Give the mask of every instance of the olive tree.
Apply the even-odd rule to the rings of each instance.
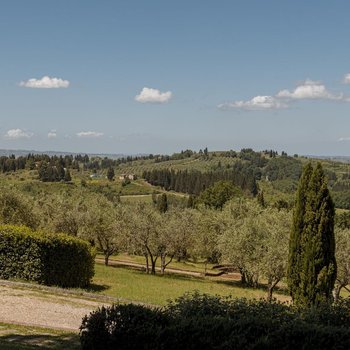
[[[268,209],[261,213],[261,217],[257,218],[263,235],[261,259],[258,264],[261,274],[267,280],[267,298],[270,302],[272,299],[274,289],[281,280],[286,276],[288,261],[288,251],[289,237],[291,222],[291,213],[284,210]]]
[[[219,246],[222,257],[221,260],[226,263],[230,264],[241,273],[241,283],[251,286],[257,286],[260,270],[258,266],[263,254],[262,244],[264,237],[259,221],[257,220],[264,209],[255,202],[242,199],[231,201],[225,208],[222,214],[226,226],[219,240]]]
[[[350,283],[350,229],[340,229],[336,229],[335,235],[336,245],[337,275],[335,285],[333,292],[334,300],[337,301],[339,300],[341,290],[347,287]]]
[[[161,214],[152,206],[144,203],[138,203],[133,209],[129,227],[129,249],[132,249],[134,253],[142,254],[145,258],[146,266],[146,273],[156,274],[156,263],[160,255],[160,241],[162,226]],[[149,263],[151,263],[151,270],[149,264]]]
[[[194,240],[194,244],[193,255],[199,258],[204,259],[204,274],[208,273],[207,272],[207,263],[217,263],[219,259],[221,253],[218,247],[218,241],[221,234],[223,232],[224,222],[222,219],[222,213],[216,210],[202,208],[197,215],[197,225]]]
[[[127,233],[127,211],[122,205],[115,206],[103,196],[98,197],[94,198],[90,201],[81,226],[80,234],[84,237],[97,242],[99,248],[103,252],[105,260],[105,265],[108,265],[110,256],[121,250],[124,246]]]
[[[196,218],[195,211],[190,209],[184,209],[174,208],[161,216],[162,223],[160,228],[159,243],[158,241],[161,263],[161,272],[163,275],[167,266],[172,262],[176,256],[179,260],[186,257],[188,253],[193,247],[193,240],[196,224]]]

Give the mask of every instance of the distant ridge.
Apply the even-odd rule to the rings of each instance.
[[[73,152],[51,151],[47,151],[25,150],[18,150],[4,149],[0,149],[0,156],[7,156],[14,155],[17,157],[21,156],[25,156],[29,154],[46,154],[50,156],[60,156],[71,155],[86,154],[90,156],[91,157],[107,157],[112,159],[116,159],[125,157],[130,156],[137,156],[146,155],[144,154],[117,154],[99,153],[77,152]]]
[[[30,150],[16,149],[18,150],[10,149],[0,149],[0,156],[7,156],[14,155],[17,157],[21,156],[25,156],[29,154],[46,154],[50,156],[55,156],[76,155],[80,154],[84,155],[86,154],[90,157],[107,157],[113,159],[117,159],[129,156],[134,156],[132,157],[141,156],[148,156],[148,153],[139,153],[135,154],[129,153],[98,153],[80,152],[58,151],[44,151]],[[346,163],[350,163],[350,156],[340,156],[334,155],[327,156],[319,155],[299,155],[307,158],[314,159],[326,160],[335,161]]]
[[[350,156],[323,156],[311,155],[307,155],[304,157],[316,159],[327,160],[341,162],[346,163],[350,163]]]

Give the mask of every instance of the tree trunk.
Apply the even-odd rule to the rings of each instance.
[[[156,273],[156,263],[158,256],[156,256],[154,257],[152,253],[151,252],[151,251],[148,246],[144,247],[146,248],[148,254],[146,255],[150,257],[151,263],[151,274],[155,275]]]
[[[267,294],[267,301],[270,302],[272,301],[273,291],[273,287],[272,285],[268,285]]]
[[[243,269],[239,269],[241,276],[241,283],[242,285],[246,285],[247,282],[245,273],[244,273]]]
[[[274,282],[273,278],[269,278],[267,286],[268,286],[267,295],[267,300],[268,302],[272,302],[273,297],[273,293],[274,289],[278,283],[279,283],[280,279],[276,279]]]
[[[145,254],[146,266],[146,273],[149,274],[149,263],[148,254]]]
[[[152,260],[154,259],[151,259],[151,274],[154,275],[156,274],[156,267],[155,269],[156,265],[156,259]]]
[[[161,274],[164,275],[165,267],[165,262],[166,256],[165,254],[161,254]]]
[[[105,254],[104,260],[105,266],[108,266],[109,262],[109,255],[110,254],[106,253]]]

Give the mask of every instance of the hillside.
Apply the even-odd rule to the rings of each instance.
[[[339,161],[292,156],[284,154],[280,155],[273,151],[254,152],[250,149],[244,149],[239,152],[231,151],[201,152],[185,151],[171,155],[129,156],[116,159],[97,156],[74,156],[78,161],[66,166],[70,169],[72,179],[69,183],[51,182],[43,182],[39,180],[38,169],[32,166],[28,170],[28,155],[21,155],[15,159],[23,159],[22,169],[6,169],[2,166],[3,171],[0,175],[0,187],[12,186],[23,192],[35,197],[40,193],[62,193],[66,192],[73,196],[79,193],[102,193],[109,199],[116,199],[123,198],[128,201],[135,200],[151,201],[151,194],[164,192],[164,188],[173,193],[175,198],[186,197],[186,193],[174,193],[178,192],[191,192],[165,186],[161,182],[158,187],[155,180],[153,185],[143,179],[146,173],[153,173],[167,171],[178,173],[190,173],[198,172],[212,176],[230,172],[251,179],[256,182],[256,192],[262,192],[268,205],[292,207],[293,203],[293,197],[302,168],[308,162],[321,162],[327,176],[330,189],[337,208],[342,209],[350,209],[350,164]],[[105,178],[109,167],[113,167],[115,174],[115,181],[109,181]],[[51,163],[64,160],[69,156],[57,155],[51,155]],[[1,165],[13,160],[3,155],[0,159]],[[126,181],[120,178],[131,175],[135,176],[136,180]],[[195,194],[200,193],[199,188]]]

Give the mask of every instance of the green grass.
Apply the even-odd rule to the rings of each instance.
[[[65,331],[55,330],[30,326],[14,325],[12,324],[0,323],[0,350],[28,350],[41,349],[64,350],[68,349],[71,350],[76,350],[81,349],[78,334]]]
[[[152,195],[127,195],[125,196],[123,195],[120,197],[121,203],[131,204],[135,204],[140,202],[150,204],[152,203]]]
[[[266,293],[265,290],[244,288],[236,281],[228,281],[221,279],[217,282],[212,278],[203,278],[168,274],[164,276],[158,275],[148,275],[144,272],[120,267],[107,267],[96,263],[95,268],[95,275],[93,282],[92,291],[105,294],[111,296],[154,305],[165,305],[168,300],[172,300],[188,292],[198,291],[202,293],[215,294],[226,296],[230,295],[234,297],[259,298],[265,297]],[[286,300],[287,296],[280,296],[281,299]]]

